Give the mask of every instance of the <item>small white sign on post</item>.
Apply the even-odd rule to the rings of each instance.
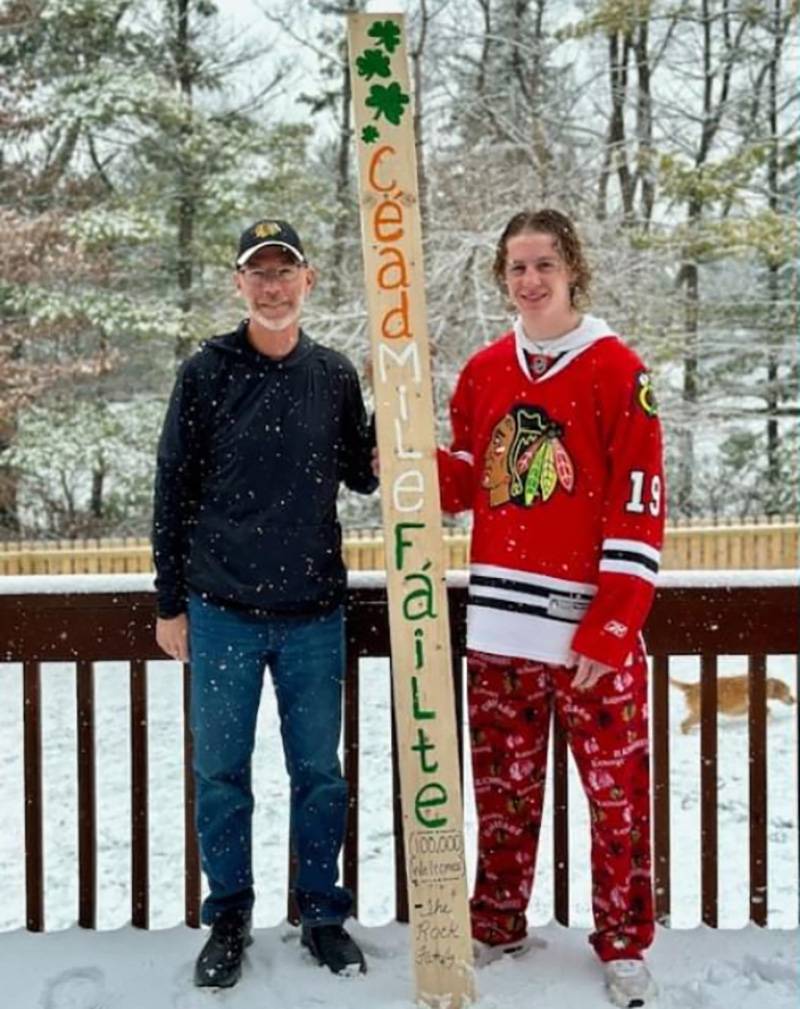
[[[464,857],[463,822],[441,520],[425,300],[417,177],[403,15],[348,15],[349,49],[359,167],[362,233],[373,364],[391,634],[393,694],[397,733],[416,998],[433,1006],[462,1007],[474,998],[471,943]]]

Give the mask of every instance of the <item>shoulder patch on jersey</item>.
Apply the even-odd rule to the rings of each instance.
[[[658,414],[658,408],[652,382],[652,378],[649,372],[643,370],[636,373],[635,382],[635,390],[634,395],[636,403],[648,417],[656,417]]]
[[[525,404],[516,404],[495,426],[484,455],[484,467],[481,486],[489,491],[490,507],[497,507],[508,502],[527,508],[538,502],[547,502],[560,485],[568,494],[573,492],[575,481],[575,470],[571,459],[562,442],[563,427],[547,415],[543,409]]]

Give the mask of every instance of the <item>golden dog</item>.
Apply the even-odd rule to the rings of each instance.
[[[717,681],[717,705],[719,713],[730,716],[743,716],[747,714],[749,702],[748,675],[719,677]],[[701,695],[699,683],[688,683],[670,678],[670,683],[683,692],[688,712],[681,724],[681,730],[684,734],[689,732],[692,727],[699,724],[701,719]],[[769,676],[766,680],[766,696],[768,700],[778,700],[787,705],[795,704],[795,699],[788,685],[781,680]]]

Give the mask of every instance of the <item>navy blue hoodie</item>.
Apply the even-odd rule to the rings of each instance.
[[[301,331],[297,345],[287,357],[276,361],[256,351],[247,340],[245,322],[235,331],[209,340],[180,367],[158,447],[153,536],[159,616],[172,617],[185,611],[188,589],[220,602],[275,615],[308,614],[330,610],[342,601],[346,582],[336,501],[340,480],[356,492],[369,493],[378,485],[369,464],[374,437],[367,420],[356,371],[346,356],[317,344]]]

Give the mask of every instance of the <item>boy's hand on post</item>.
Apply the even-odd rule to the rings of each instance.
[[[188,636],[188,616],[184,613],[172,618],[157,618],[156,625],[156,637],[157,643],[162,650],[173,659],[184,663],[189,661]]]

